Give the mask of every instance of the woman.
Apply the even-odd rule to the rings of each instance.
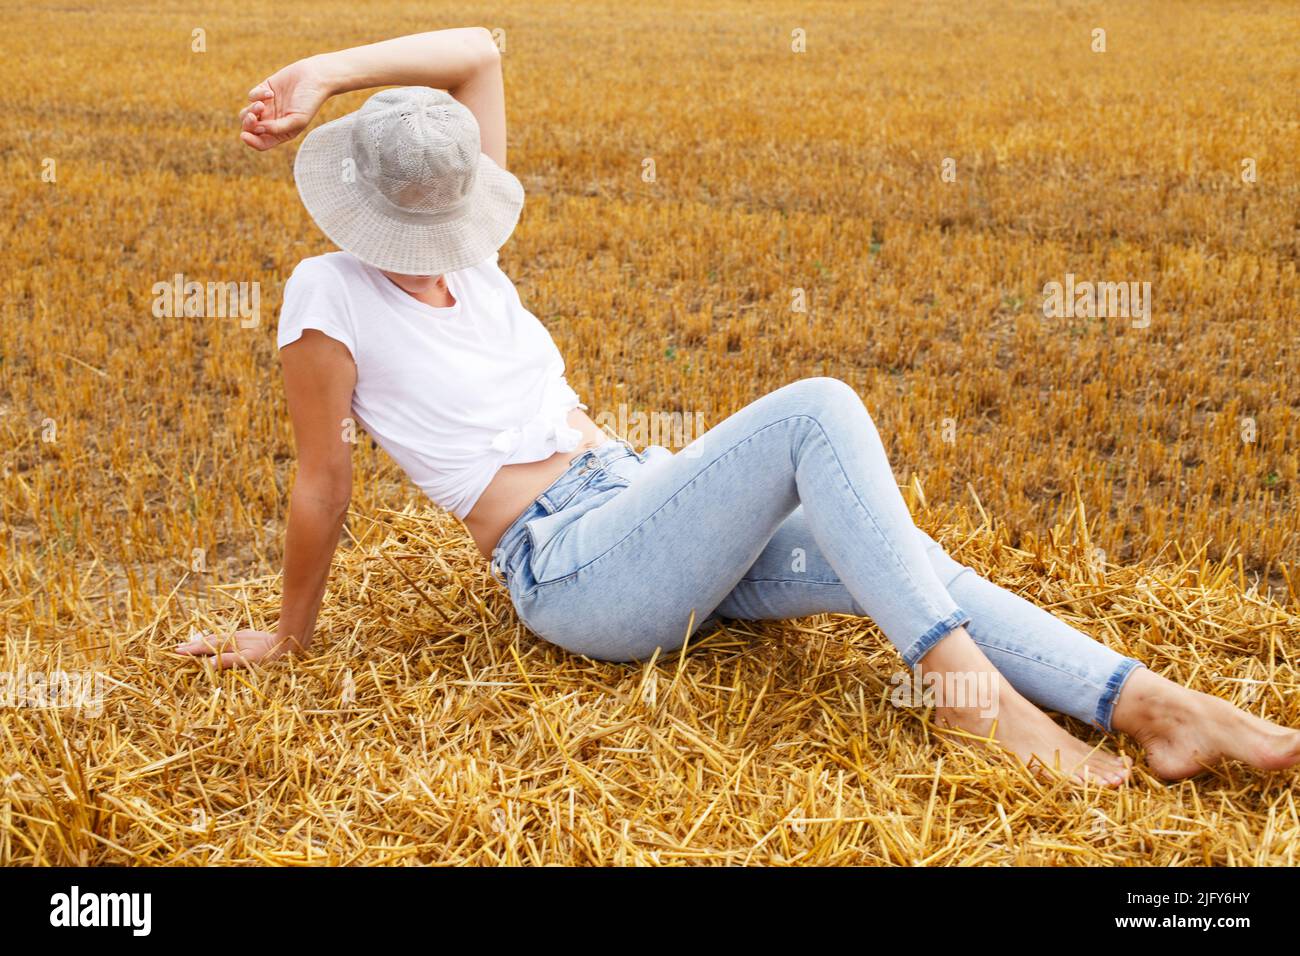
[[[242,666],[307,649],[351,492],[350,429],[354,416],[433,500],[458,516],[507,589],[522,620],[538,635],[570,651],[605,660],[639,660],[674,649],[721,619],[776,619],[831,612],[870,616],[910,665],[939,676],[937,718],[972,739],[993,740],[1031,766],[1053,766],[1076,780],[1118,786],[1129,775],[1129,761],[1095,749],[1057,726],[1036,704],[1136,737],[1160,776],[1181,779],[1225,757],[1278,769],[1300,760],[1300,733],[1270,724],[1215,698],[1176,685],[962,567],[912,523],[868,411],[852,388],[829,377],[800,380],[755,401],[675,454],[655,444],[640,452],[597,428],[564,378],[564,364],[549,334],[523,306],[496,259],[523,206],[523,188],[506,170],[505,106],[499,54],[487,30],[454,29],[406,37],[296,61],[253,89],[241,114],[243,143],[264,151],[296,137],[331,95],[378,86],[399,86],[372,96],[359,111],[320,127],[304,140],[294,166],[299,192],[311,216],[342,250],[300,262],[286,287],[278,334],[287,397],[300,457],[288,520],[281,615],[276,631],[202,637],[179,648],[185,654],[214,656],[219,666]],[[960,689],[992,688],[992,699],[966,700]]]

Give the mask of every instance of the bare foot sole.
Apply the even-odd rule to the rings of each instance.
[[[1099,749],[1069,734],[1030,702],[1004,685],[995,717],[971,708],[936,708],[936,720],[941,727],[960,731],[960,740],[985,747],[991,743],[1012,755],[1037,776],[1049,778],[1057,774],[1063,775],[1074,784],[1113,787],[1122,785],[1130,776],[1132,760]]]
[[[1136,668],[1124,686],[1114,712],[1113,727],[1133,736],[1146,751],[1147,762],[1154,773],[1165,780],[1181,780],[1212,768],[1229,758],[1266,770],[1284,769],[1300,763],[1300,731],[1286,728],[1254,716],[1224,700],[1180,686],[1143,668]]]
[[[1121,785],[1130,775],[1131,761],[1093,747],[1069,734],[1018,692],[1001,676],[963,627],[958,627],[941,640],[920,662],[929,677],[940,676],[943,680],[929,682],[936,695],[936,721],[941,727],[957,731],[956,736],[978,746],[994,746],[1010,754],[1038,776],[1065,775],[1072,783],[1113,787]],[[984,699],[976,702],[964,699],[972,687]]]

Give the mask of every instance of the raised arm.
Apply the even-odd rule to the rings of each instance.
[[[288,65],[257,85],[249,93],[249,103],[241,112],[241,140],[253,149],[266,150],[291,139],[307,127],[323,103],[332,95],[380,86],[426,86],[446,90],[473,112],[480,128],[481,150],[500,166],[506,169],[506,124],[503,82],[499,51],[488,29],[473,26],[416,34],[333,52],[314,55]]]

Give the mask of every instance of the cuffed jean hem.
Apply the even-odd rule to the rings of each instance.
[[[1115,705],[1127,679],[1136,668],[1145,665],[1133,658],[1124,658],[1109,679],[1099,701],[1094,719],[1094,723],[1107,733],[1113,730],[1111,724]]]
[[[936,644],[956,628],[970,623],[972,618],[959,608],[950,615],[937,623],[928,630],[901,656],[909,668],[915,668],[922,657]]]

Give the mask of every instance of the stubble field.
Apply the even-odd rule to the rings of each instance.
[[[0,708],[0,863],[561,863],[1296,864],[1295,776],[1228,769],[1168,787],[1141,771],[1122,793],[1079,793],[940,740],[921,709],[895,709],[887,699],[899,661],[870,623],[836,616],[727,630],[682,656],[632,667],[574,660],[525,632],[456,521],[435,511],[367,439],[356,449],[353,506],[310,658],[241,674],[206,672],[168,652],[193,630],[271,625],[294,452],[273,343],[282,284],[298,260],[332,248],[302,210],[290,175],[295,144],[258,156],[238,143],[236,114],[252,84],[298,56],[422,30],[477,24],[502,31],[511,163],[529,198],[500,262],[567,356],[569,379],[593,412],[626,423],[638,412],[715,423],[773,387],[814,374],[851,382],[872,411],[917,516],[957,557],[1166,675],[1300,725],[1300,337],[1297,6],[1277,3],[810,3],[359,4],[327,2],[240,6],[36,3],[0,11],[0,198],[0,672],[93,674],[103,682],[102,712],[30,705]],[[259,285],[257,322],[230,315],[157,316],[154,287],[176,277]],[[1149,287],[1148,316],[1045,316],[1044,286],[1073,280]],[[323,120],[360,106],[357,93],[328,104]]]

